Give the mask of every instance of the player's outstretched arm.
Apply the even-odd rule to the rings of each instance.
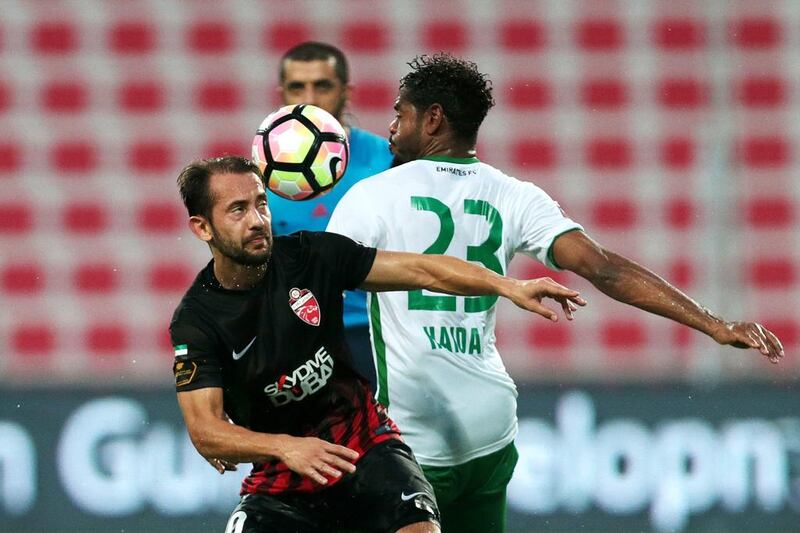
[[[454,257],[441,255],[429,255],[378,250],[374,263],[361,288],[373,292],[425,289],[441,293],[465,296],[494,295],[506,297],[520,307],[543,316],[553,321],[559,320],[556,312],[541,303],[544,297],[555,299],[561,306],[566,317],[571,320],[576,309],[586,303],[577,292],[561,285],[548,278],[543,278],[523,281],[499,275],[490,270]]]
[[[743,348],[757,349],[773,363],[777,363],[785,353],[778,338],[760,324],[749,322],[729,322],[715,315],[672,285],[651,271],[620,255],[605,249],[581,231],[572,231],[557,238],[553,245],[553,256],[558,266],[584,277],[605,294],[619,301],[671,319],[707,334],[720,344]]]
[[[284,461],[291,470],[307,477],[320,484],[326,484],[329,478],[341,477],[342,473],[355,471],[354,461],[359,457],[356,451],[312,437],[303,438],[280,434],[270,434],[251,431],[243,427],[230,423],[223,411],[223,394],[221,388],[203,388],[177,393],[179,406],[181,410],[191,439],[198,452],[212,464],[214,459],[231,463],[250,462],[261,462],[275,458]]]

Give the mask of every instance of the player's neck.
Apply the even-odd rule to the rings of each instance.
[[[214,253],[214,274],[217,280],[223,288],[231,290],[249,290],[259,283],[263,277],[268,267],[268,262],[261,265],[245,265],[237,262],[221,254]]]
[[[450,142],[446,143],[438,142],[434,139],[420,157],[444,157],[460,159],[461,158],[472,158],[476,157],[476,152],[474,144],[460,143],[454,143]]]

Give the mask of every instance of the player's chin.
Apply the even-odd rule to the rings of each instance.
[[[269,260],[271,253],[271,246],[266,243],[257,248],[255,246],[251,247],[247,250],[245,250],[241,257],[243,263],[252,266],[261,266]]]

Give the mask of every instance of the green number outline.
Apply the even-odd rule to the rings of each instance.
[[[464,214],[480,216],[488,222],[490,227],[487,239],[478,246],[467,246],[466,260],[480,263],[500,275],[504,274],[502,265],[495,253],[502,244],[503,223],[499,211],[486,200],[464,199]],[[455,235],[454,221],[449,207],[439,200],[431,197],[411,196],[411,205],[415,210],[433,212],[440,221],[440,230],[435,241],[422,253],[442,255],[446,252]],[[456,296],[426,295],[420,290],[408,291],[408,310],[456,311]],[[495,303],[498,296],[466,297],[464,309],[469,313],[486,311]]]

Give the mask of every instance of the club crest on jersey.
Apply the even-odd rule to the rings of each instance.
[[[289,292],[289,304],[291,309],[301,320],[310,325],[315,326],[319,326],[321,318],[320,308],[317,299],[310,290],[306,289],[292,288]]]

